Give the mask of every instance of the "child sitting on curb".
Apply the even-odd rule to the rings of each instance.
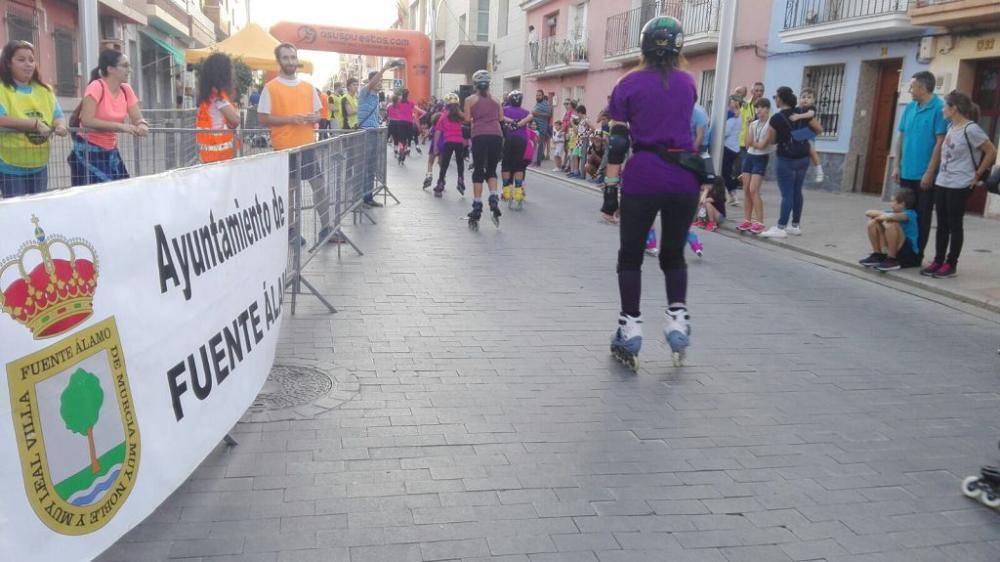
[[[865,267],[874,267],[881,271],[890,271],[908,267],[916,267],[920,265],[917,243],[918,236],[917,213],[913,208],[915,204],[915,195],[910,189],[900,189],[895,195],[889,210],[869,210],[864,214],[869,219],[867,229],[869,238],[873,251],[869,256],[858,262]]]

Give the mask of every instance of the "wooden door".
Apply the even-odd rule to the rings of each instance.
[[[989,137],[995,143],[999,140],[1000,132],[1000,59],[988,59],[977,63],[975,85],[972,96],[974,102],[980,106],[981,115],[978,124],[982,127]],[[986,200],[986,190],[977,188],[967,200],[966,213],[982,214],[985,208]]]
[[[898,98],[898,86],[902,64],[901,60],[884,61],[880,66],[872,115],[872,127],[868,150],[866,169],[862,186],[863,193],[882,194],[886,167],[890,152]]]

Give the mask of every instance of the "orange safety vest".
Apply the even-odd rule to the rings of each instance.
[[[196,138],[201,162],[208,163],[223,161],[234,158],[239,144],[233,131],[226,132],[198,132]],[[216,99],[214,96],[199,105],[196,124],[197,129],[214,130],[217,128],[212,122],[209,109]],[[228,102],[228,96],[223,92],[218,94],[218,97]]]

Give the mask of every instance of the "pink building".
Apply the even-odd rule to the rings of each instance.
[[[659,15],[671,15],[681,20],[684,26],[687,67],[699,86],[699,96],[706,106],[710,106],[715,75],[716,52],[719,41],[720,0],[526,0],[520,4],[527,14],[527,26],[534,26],[534,33],[529,32],[529,47],[524,65],[525,90],[530,100],[536,89],[554,93],[559,107],[565,99],[578,100],[586,105],[590,116],[594,117],[606,104],[608,96],[619,78],[640,61],[639,41],[641,28],[647,21]],[[741,5],[738,17],[731,83],[749,85],[764,78],[766,58],[765,52],[771,13],[770,0]],[[562,115],[562,109],[557,109],[556,116]]]

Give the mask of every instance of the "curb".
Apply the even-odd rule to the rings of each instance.
[[[898,283],[970,305],[977,306],[994,313],[1000,313],[1000,302],[994,303],[962,293],[950,290],[939,285],[923,283],[919,280],[904,276],[879,273],[877,277],[869,276],[870,271],[859,264],[837,258],[794,245],[755,237],[746,237],[737,232],[721,228],[714,233],[752,245],[765,248],[778,248],[794,252],[852,270],[852,274],[865,271],[866,275],[855,275],[855,277],[884,286],[892,288],[893,283]],[[596,185],[571,179],[544,169],[528,167],[531,172],[580,188],[584,188],[599,194],[600,190]]]

